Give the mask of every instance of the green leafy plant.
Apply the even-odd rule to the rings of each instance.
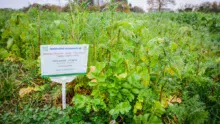
[[[198,124],[203,123],[207,120],[208,116],[208,112],[204,110],[206,109],[205,108],[204,103],[200,102],[199,101],[199,97],[197,96],[195,96],[191,98],[187,97],[189,96],[184,96],[183,100],[184,100],[182,104],[178,105],[176,104],[172,106],[170,106],[168,111],[169,115],[173,115],[173,116],[178,118],[178,122],[181,123],[193,123]]]
[[[87,9],[87,1],[81,3],[70,3],[70,13],[57,12],[41,10],[37,7],[31,8],[27,12],[15,11],[9,15],[1,14],[0,19],[4,21],[0,23],[0,79],[0,84],[1,101],[0,109],[4,113],[1,117],[2,123],[12,120],[22,123],[23,118],[26,123],[33,121],[37,123],[46,121],[45,123],[54,121],[66,123],[72,123],[72,120],[77,123],[91,122],[94,123],[108,123],[113,120],[119,123],[208,123],[214,123],[219,122],[219,69],[219,18],[219,14],[190,13],[165,13],[131,14],[119,13],[115,11],[116,4],[110,4],[108,9],[104,12],[89,12]],[[79,77],[71,83],[67,85],[67,102],[75,108],[69,108],[71,112],[67,113],[52,107],[47,108],[43,111],[45,104],[52,104],[55,106],[61,106],[61,90],[60,86],[40,77],[39,48],[40,44],[89,44],[90,46],[88,63],[89,67],[87,75]],[[18,97],[19,91],[27,91],[23,97]],[[31,116],[35,109],[39,109],[37,111],[36,118]],[[63,119],[57,117],[60,116],[68,116]],[[13,109],[20,111],[11,113]],[[30,107],[22,108],[27,105]],[[51,116],[48,112],[52,112]],[[75,113],[73,111],[80,111]]]

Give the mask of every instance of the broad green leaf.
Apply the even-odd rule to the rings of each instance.
[[[171,45],[171,49],[175,51],[178,47],[178,45],[174,42],[172,42]]]
[[[128,77],[128,82],[133,86],[137,88],[142,88],[143,87],[140,81],[141,81],[141,76],[138,74],[132,74],[132,75]]]
[[[90,113],[91,109],[91,105],[90,104],[86,106],[86,112],[89,113]]]
[[[97,86],[99,84],[96,82],[90,82],[87,84],[91,87]]]
[[[125,79],[127,77],[127,73],[126,72],[118,75],[116,75],[119,80]]]
[[[88,97],[83,95],[77,95],[75,96],[74,96],[72,101],[78,108],[82,108],[86,106],[86,102],[87,103],[90,101]]]
[[[139,82],[141,80],[141,76],[137,74],[133,74],[128,78],[128,82],[131,84],[136,83],[134,82]]]
[[[148,123],[151,124],[162,124],[162,120],[160,119],[156,116],[151,116]]]
[[[132,93],[137,94],[139,94],[139,90],[134,88],[135,89],[131,89]]]
[[[142,78],[142,84],[144,87],[149,86],[150,82],[150,76],[147,70],[144,71],[143,70],[141,74]]]
[[[132,93],[128,93],[130,94],[126,94],[127,97],[130,103],[133,99],[134,100],[135,97],[134,96]]]
[[[165,113],[165,110],[162,105],[159,101],[155,101],[154,104],[154,105],[151,109],[151,110],[156,116],[160,116]]]
[[[96,67],[95,72],[96,73],[98,74],[102,72],[101,71],[105,68],[106,64],[105,62],[97,62],[96,66],[94,67]]]
[[[122,84],[122,88],[123,87],[127,89],[131,89],[133,87],[127,82],[123,82]]]
[[[112,115],[118,115],[119,113],[124,114],[129,112],[131,108],[131,104],[130,106],[129,102],[122,102],[118,104],[115,108],[110,110],[109,113]]]
[[[105,82],[106,76],[103,74],[99,74],[101,75],[96,75],[95,77],[97,81],[98,82]]]
[[[0,48],[0,59],[4,59],[3,60],[9,56],[9,54],[7,50],[3,48]]]
[[[138,102],[135,103],[137,104],[135,104],[133,112],[136,113],[138,109],[139,110],[142,110],[142,103]]]
[[[13,44],[13,38],[9,38],[7,42],[7,49],[10,49]]]
[[[129,94],[131,92],[127,89],[123,89],[120,91],[124,94]]]

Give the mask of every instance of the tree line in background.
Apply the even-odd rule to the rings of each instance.
[[[127,0],[114,0],[109,3],[107,3],[103,5],[96,5],[93,0],[73,0],[75,1],[70,1],[64,6],[53,5],[47,4],[43,5],[36,3],[32,4],[27,7],[22,8],[23,11],[27,11],[31,8],[34,7],[39,7],[40,10],[57,11],[61,11],[66,12],[70,11],[70,5],[72,6],[76,3],[81,6],[80,7],[80,8],[85,10],[92,11],[103,11],[109,9],[111,5],[114,5],[114,7],[117,11],[130,12],[132,9],[130,5],[129,7]],[[143,10],[143,8],[141,12],[145,12]],[[70,3],[72,4],[69,4]]]
[[[188,4],[186,4],[177,10],[180,12],[184,12],[185,11],[190,12],[194,11],[203,12],[212,12],[216,13],[220,12],[220,1],[219,3],[215,1],[213,2],[204,2],[198,5]],[[176,1],[174,0],[147,0],[147,3],[149,7],[148,10],[150,12],[157,10],[155,11],[166,11],[170,9],[166,8],[169,5],[175,5],[176,3]]]
[[[147,0],[147,4],[149,5],[148,11],[149,9],[150,12],[154,10],[152,9],[155,9],[159,11],[162,11],[166,9],[162,9],[165,7],[169,4],[175,5],[176,4],[175,0]]]
[[[114,8],[118,11],[129,13],[130,12],[144,13],[145,12],[143,9],[143,8],[136,6],[132,6],[132,4],[129,4],[127,0],[111,0],[111,2],[103,5],[96,5],[93,0],[74,0],[72,5],[74,5],[74,3],[78,3],[78,5],[80,5],[82,9],[90,11],[104,11],[112,7],[109,6],[115,5],[114,6]],[[180,12],[193,12],[191,11],[205,12],[207,13],[212,12],[216,13],[220,12],[220,2],[218,2],[214,1],[216,2],[204,2],[198,5],[188,4],[186,4],[182,6],[177,10]],[[166,7],[169,5],[176,5],[176,1],[174,0],[147,0],[148,8],[148,12],[152,12],[159,11],[159,12],[164,11],[172,11],[172,10]],[[30,8],[35,7],[39,7],[40,10],[57,11],[67,12],[70,11],[70,5],[69,3],[64,6],[53,5],[47,4],[42,5],[37,3],[35,3],[21,9],[23,11],[28,11]]]
[[[199,5],[197,5],[187,4],[180,8],[179,11],[192,11],[207,12],[212,12],[216,13],[220,12],[220,2],[216,2],[217,1],[213,2],[205,2]]]

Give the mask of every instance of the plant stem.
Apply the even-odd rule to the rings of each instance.
[[[151,72],[150,69],[151,62],[150,57],[148,53],[148,50],[147,53],[149,62],[148,67],[148,74],[150,75]]]
[[[163,90],[165,86],[165,84],[163,84],[160,91],[160,102],[162,102],[163,92]]]
[[[70,13],[72,24],[72,40],[74,40],[74,27],[73,29],[74,22],[73,11],[71,3],[71,1],[69,0]]]
[[[41,33],[40,26],[41,28],[40,17],[40,11],[38,9],[38,47],[40,50],[41,40]],[[36,58],[38,57],[36,56],[35,56]]]
[[[200,68],[201,55],[199,55],[199,58],[197,60],[198,64],[197,62],[196,75],[198,76]]]

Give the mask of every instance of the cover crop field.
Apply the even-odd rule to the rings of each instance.
[[[26,12],[16,11],[0,11],[0,123],[54,123],[58,124],[69,123],[74,123],[78,124],[91,123],[97,124],[110,123],[143,124],[174,124],[183,123],[187,124],[220,123],[220,66],[219,50],[220,40],[220,14],[190,13],[147,13],[143,14],[131,13],[123,13],[110,10],[103,12],[91,12],[78,9],[71,12],[58,12],[40,11],[36,8],[32,8]],[[65,111],[61,109],[62,98],[61,97],[61,85],[52,82],[48,79],[41,78],[40,71],[40,54],[39,46],[49,44],[90,44],[87,74],[78,77],[72,82],[67,84],[67,101],[68,105]]]

